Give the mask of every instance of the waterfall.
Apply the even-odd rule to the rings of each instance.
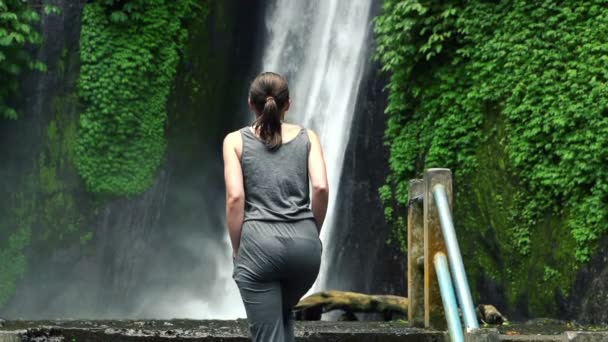
[[[324,256],[319,277],[313,289],[318,290],[324,288],[324,280],[330,263],[327,259],[328,252],[332,247],[331,237],[333,228],[338,219],[334,210],[338,195],[345,150],[347,145],[358,92],[366,62],[368,46],[367,42],[372,4],[371,0],[277,0],[267,8],[266,20],[267,38],[262,62],[264,71],[274,71],[286,76],[290,84],[292,104],[286,120],[311,128],[319,135],[326,159],[330,190],[328,213],[320,235],[324,245]]]
[[[7,304],[0,308],[0,317],[21,318],[208,318],[226,319],[246,316],[238,291],[231,277],[232,267],[225,225],[221,163],[221,135],[236,128],[243,118],[225,116],[245,101],[246,90],[236,85],[246,84],[251,66],[259,52],[256,48],[257,37],[264,36],[263,69],[283,73],[290,82],[293,103],[287,119],[315,130],[321,138],[327,162],[331,191],[329,210],[322,236],[326,257],[330,248],[336,198],[356,100],[367,56],[371,0],[277,0],[269,3],[216,0],[210,16],[209,27],[192,31],[196,43],[209,41],[210,47],[190,56],[178,74],[176,84],[185,84],[183,80],[198,79],[201,83],[215,81],[212,95],[179,87],[169,105],[168,153],[154,185],[143,194],[132,198],[110,199],[89,206],[83,205],[86,229],[95,233],[91,241],[62,246],[55,242],[44,258],[32,259],[15,294]],[[78,52],[82,9],[85,4],[54,0],[62,9],[62,16],[42,15],[41,28],[46,40],[37,56],[49,66],[48,73],[32,73],[26,82],[26,114],[15,123],[1,127],[7,148],[4,168],[0,172],[13,182],[31,167],[28,162],[37,160],[43,145],[42,133],[56,112],[42,109],[51,107],[53,98],[75,93],[79,60],[69,57],[65,75],[58,70],[62,51]],[[266,35],[258,34],[256,25],[261,18],[258,9],[266,8]],[[82,188],[67,189],[78,200],[94,202]],[[236,15],[232,26],[214,25],[225,20],[224,13]],[[322,266],[319,287],[326,269]],[[207,68],[214,68],[213,76],[208,75]]]

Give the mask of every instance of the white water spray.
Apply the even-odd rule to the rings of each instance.
[[[268,7],[266,18],[267,40],[264,51],[263,62],[263,70],[277,72],[286,76],[290,84],[292,104],[287,120],[313,129],[320,137],[326,159],[330,189],[329,208],[321,235],[324,246],[325,254],[333,247],[329,238],[337,220],[334,211],[342,169],[345,151],[347,146],[357,96],[367,56],[368,27],[370,19],[372,0],[277,0]],[[313,289],[315,291],[323,289],[329,261],[324,256],[319,277]]]

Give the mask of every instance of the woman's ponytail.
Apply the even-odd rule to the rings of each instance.
[[[251,102],[258,112],[259,115],[253,125],[258,134],[269,150],[275,150],[279,148],[282,142],[281,129],[281,121],[287,104],[289,100],[289,92],[286,80],[282,76],[268,71],[257,76],[251,84],[249,96]]]

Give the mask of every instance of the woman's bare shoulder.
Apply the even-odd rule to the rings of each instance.
[[[295,130],[300,130],[304,127],[303,126],[295,124],[287,123],[284,122],[282,125],[283,125],[283,129],[286,130],[292,131]]]
[[[224,141],[224,146],[227,147],[237,147],[241,145],[241,141],[242,139],[241,135],[240,130],[236,130],[229,133],[225,136]]]
[[[309,139],[310,139],[314,141],[318,141],[319,139],[317,135],[314,130],[310,128],[306,128],[306,131],[308,135]]]

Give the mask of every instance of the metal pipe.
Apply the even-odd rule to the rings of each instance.
[[[475,312],[468,282],[465,271],[464,266],[455,231],[445,188],[442,184],[438,184],[433,187],[433,195],[439,215],[442,232],[447,248],[450,267],[452,271],[455,284],[455,288],[463,315],[466,328],[479,328],[479,326]]]
[[[448,330],[451,342],[464,342],[464,335],[459,316],[458,309],[449,270],[446,255],[441,252],[437,252],[434,257],[434,264],[439,284],[443,305],[448,326]]]

